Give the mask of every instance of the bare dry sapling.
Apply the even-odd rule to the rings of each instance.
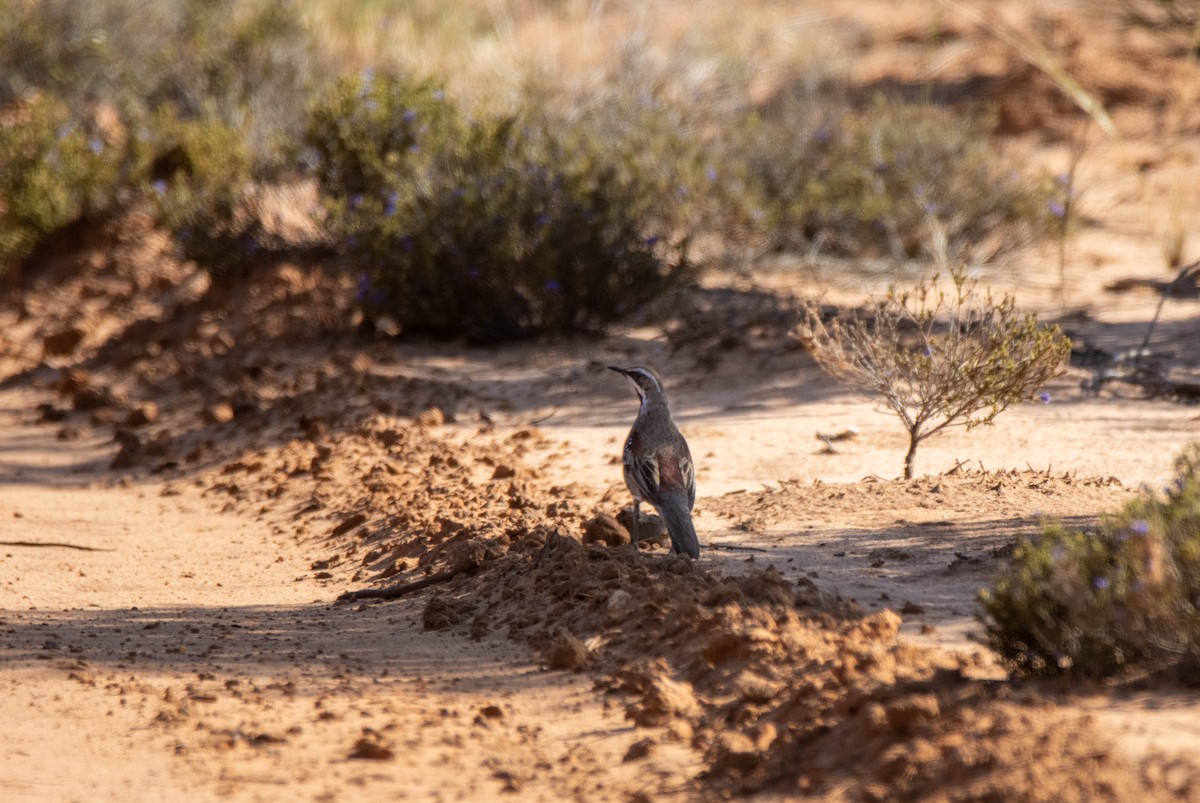
[[[909,444],[904,463],[904,478],[912,478],[917,447],[927,438],[953,425],[971,428],[992,423],[997,415],[1015,402],[1028,400],[1050,379],[1061,373],[1071,344],[1056,326],[1039,323],[1036,314],[1017,311],[1014,297],[1007,294],[998,299],[959,269],[951,271],[948,284],[935,276],[904,292],[891,287],[886,295],[848,317],[825,318],[818,303],[806,304],[798,336],[823,369],[848,386],[883,399],[886,408],[900,419],[909,434]]]

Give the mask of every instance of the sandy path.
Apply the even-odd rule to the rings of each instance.
[[[50,428],[24,426],[16,412],[3,412],[0,424],[0,540],[68,543],[107,551],[0,546],[0,691],[0,797],[8,801],[214,799],[490,799],[508,788],[530,799],[598,799],[643,790],[658,797],[680,789],[699,764],[682,747],[667,745],[646,761],[621,763],[628,746],[643,736],[625,724],[621,708],[604,706],[582,676],[544,671],[511,643],[422,631],[418,602],[331,607],[328,590],[317,586],[300,545],[259,523],[220,513],[190,487],[165,497],[157,483],[109,486],[97,470],[113,447],[93,441],[55,442]],[[352,761],[349,756],[358,744],[390,750],[391,758]],[[5,392],[0,411],[19,411],[27,400]]]

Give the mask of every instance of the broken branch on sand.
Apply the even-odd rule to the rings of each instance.
[[[419,580],[378,589],[364,589],[345,592],[337,598],[336,602],[350,602],[362,599],[394,599],[449,580],[465,572],[461,570],[447,570]]]
[[[105,552],[111,552],[116,550],[59,542],[12,541],[0,541],[0,546],[17,547],[52,548],[60,548],[77,550],[82,551]]]

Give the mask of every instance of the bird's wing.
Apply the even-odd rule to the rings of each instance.
[[[658,462],[656,454],[640,458],[636,456],[635,437],[632,433],[626,443],[623,453],[623,467],[627,483],[638,498],[648,498],[658,493],[660,479]]]
[[[660,483],[660,471],[657,456],[651,456],[651,458],[635,460],[633,468],[638,484],[643,491],[643,495],[650,498],[658,494]]]
[[[682,474],[684,483],[688,498],[688,509],[690,510],[694,507],[696,492],[695,468],[689,452],[685,446],[683,453],[679,458],[678,464]]]

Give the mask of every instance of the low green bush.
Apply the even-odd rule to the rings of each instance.
[[[1189,681],[1200,680],[1200,533],[1200,444],[1191,444],[1176,462],[1177,478],[1159,495],[1148,495],[1129,503],[1118,513],[1104,517],[1095,528],[1076,530],[1057,524],[1047,525],[1039,537],[1019,541],[1011,565],[981,597],[988,643],[1018,672],[1029,674],[1069,674],[1088,677],[1110,677],[1136,668],[1153,669],[1176,663]]]
[[[153,203],[161,223],[173,232],[177,245],[184,256],[211,270],[215,276],[225,278],[246,270],[253,262],[265,238],[260,219],[244,215],[246,193],[252,177],[253,163],[246,140],[239,131],[217,120],[182,120],[169,113],[160,112],[150,127],[154,132],[143,190]]]
[[[199,261],[226,265],[231,257],[226,236],[234,210],[250,177],[251,160],[241,133],[215,120],[185,120],[165,107],[132,127],[113,113],[96,112],[84,118],[74,115],[66,102],[51,96],[37,96],[31,101],[14,106],[6,119],[0,120],[0,273],[18,264],[57,233],[78,222],[101,223],[133,205],[150,198],[163,223],[175,232],[186,255]]]
[[[303,121],[311,88],[318,84],[327,70],[316,42],[288,0],[39,0],[35,3],[0,0],[0,105],[21,101],[35,91],[62,99],[76,118],[82,120],[97,103],[119,110],[125,122],[145,124],[144,116],[169,107],[183,119],[214,119],[243,132],[257,160],[273,160],[283,137],[292,136]]]
[[[345,81],[313,111],[307,139],[332,220],[344,236],[350,262],[361,275],[359,300],[370,314],[391,316],[408,332],[487,342],[542,334],[598,331],[664,292],[687,274],[687,235],[670,197],[663,198],[635,160],[620,161],[584,128],[561,132],[540,117],[466,116],[435,85],[390,74],[369,74]]]
[[[40,97],[18,107],[11,107],[0,123],[0,273],[27,256],[47,235],[81,219],[103,217],[117,202],[124,164],[123,149],[92,121],[73,119],[64,103],[52,97]]]
[[[1050,231],[1050,182],[1023,176],[992,156],[987,118],[927,104],[905,104],[881,99],[865,108],[855,109],[817,93],[783,100],[736,129],[721,146],[732,169],[731,184],[740,185],[741,203],[775,247],[846,256],[881,256],[897,260],[932,259],[943,264],[986,261]]]
[[[314,41],[287,0],[155,2],[56,0],[34,3],[0,2],[0,103],[7,111],[0,119],[0,272],[20,262],[40,244],[76,221],[108,218],[149,198],[187,256],[226,276],[245,267],[262,244],[261,226],[244,197],[252,177],[274,181],[290,167],[294,156],[288,142],[303,122],[311,91],[322,79],[322,59]]]

